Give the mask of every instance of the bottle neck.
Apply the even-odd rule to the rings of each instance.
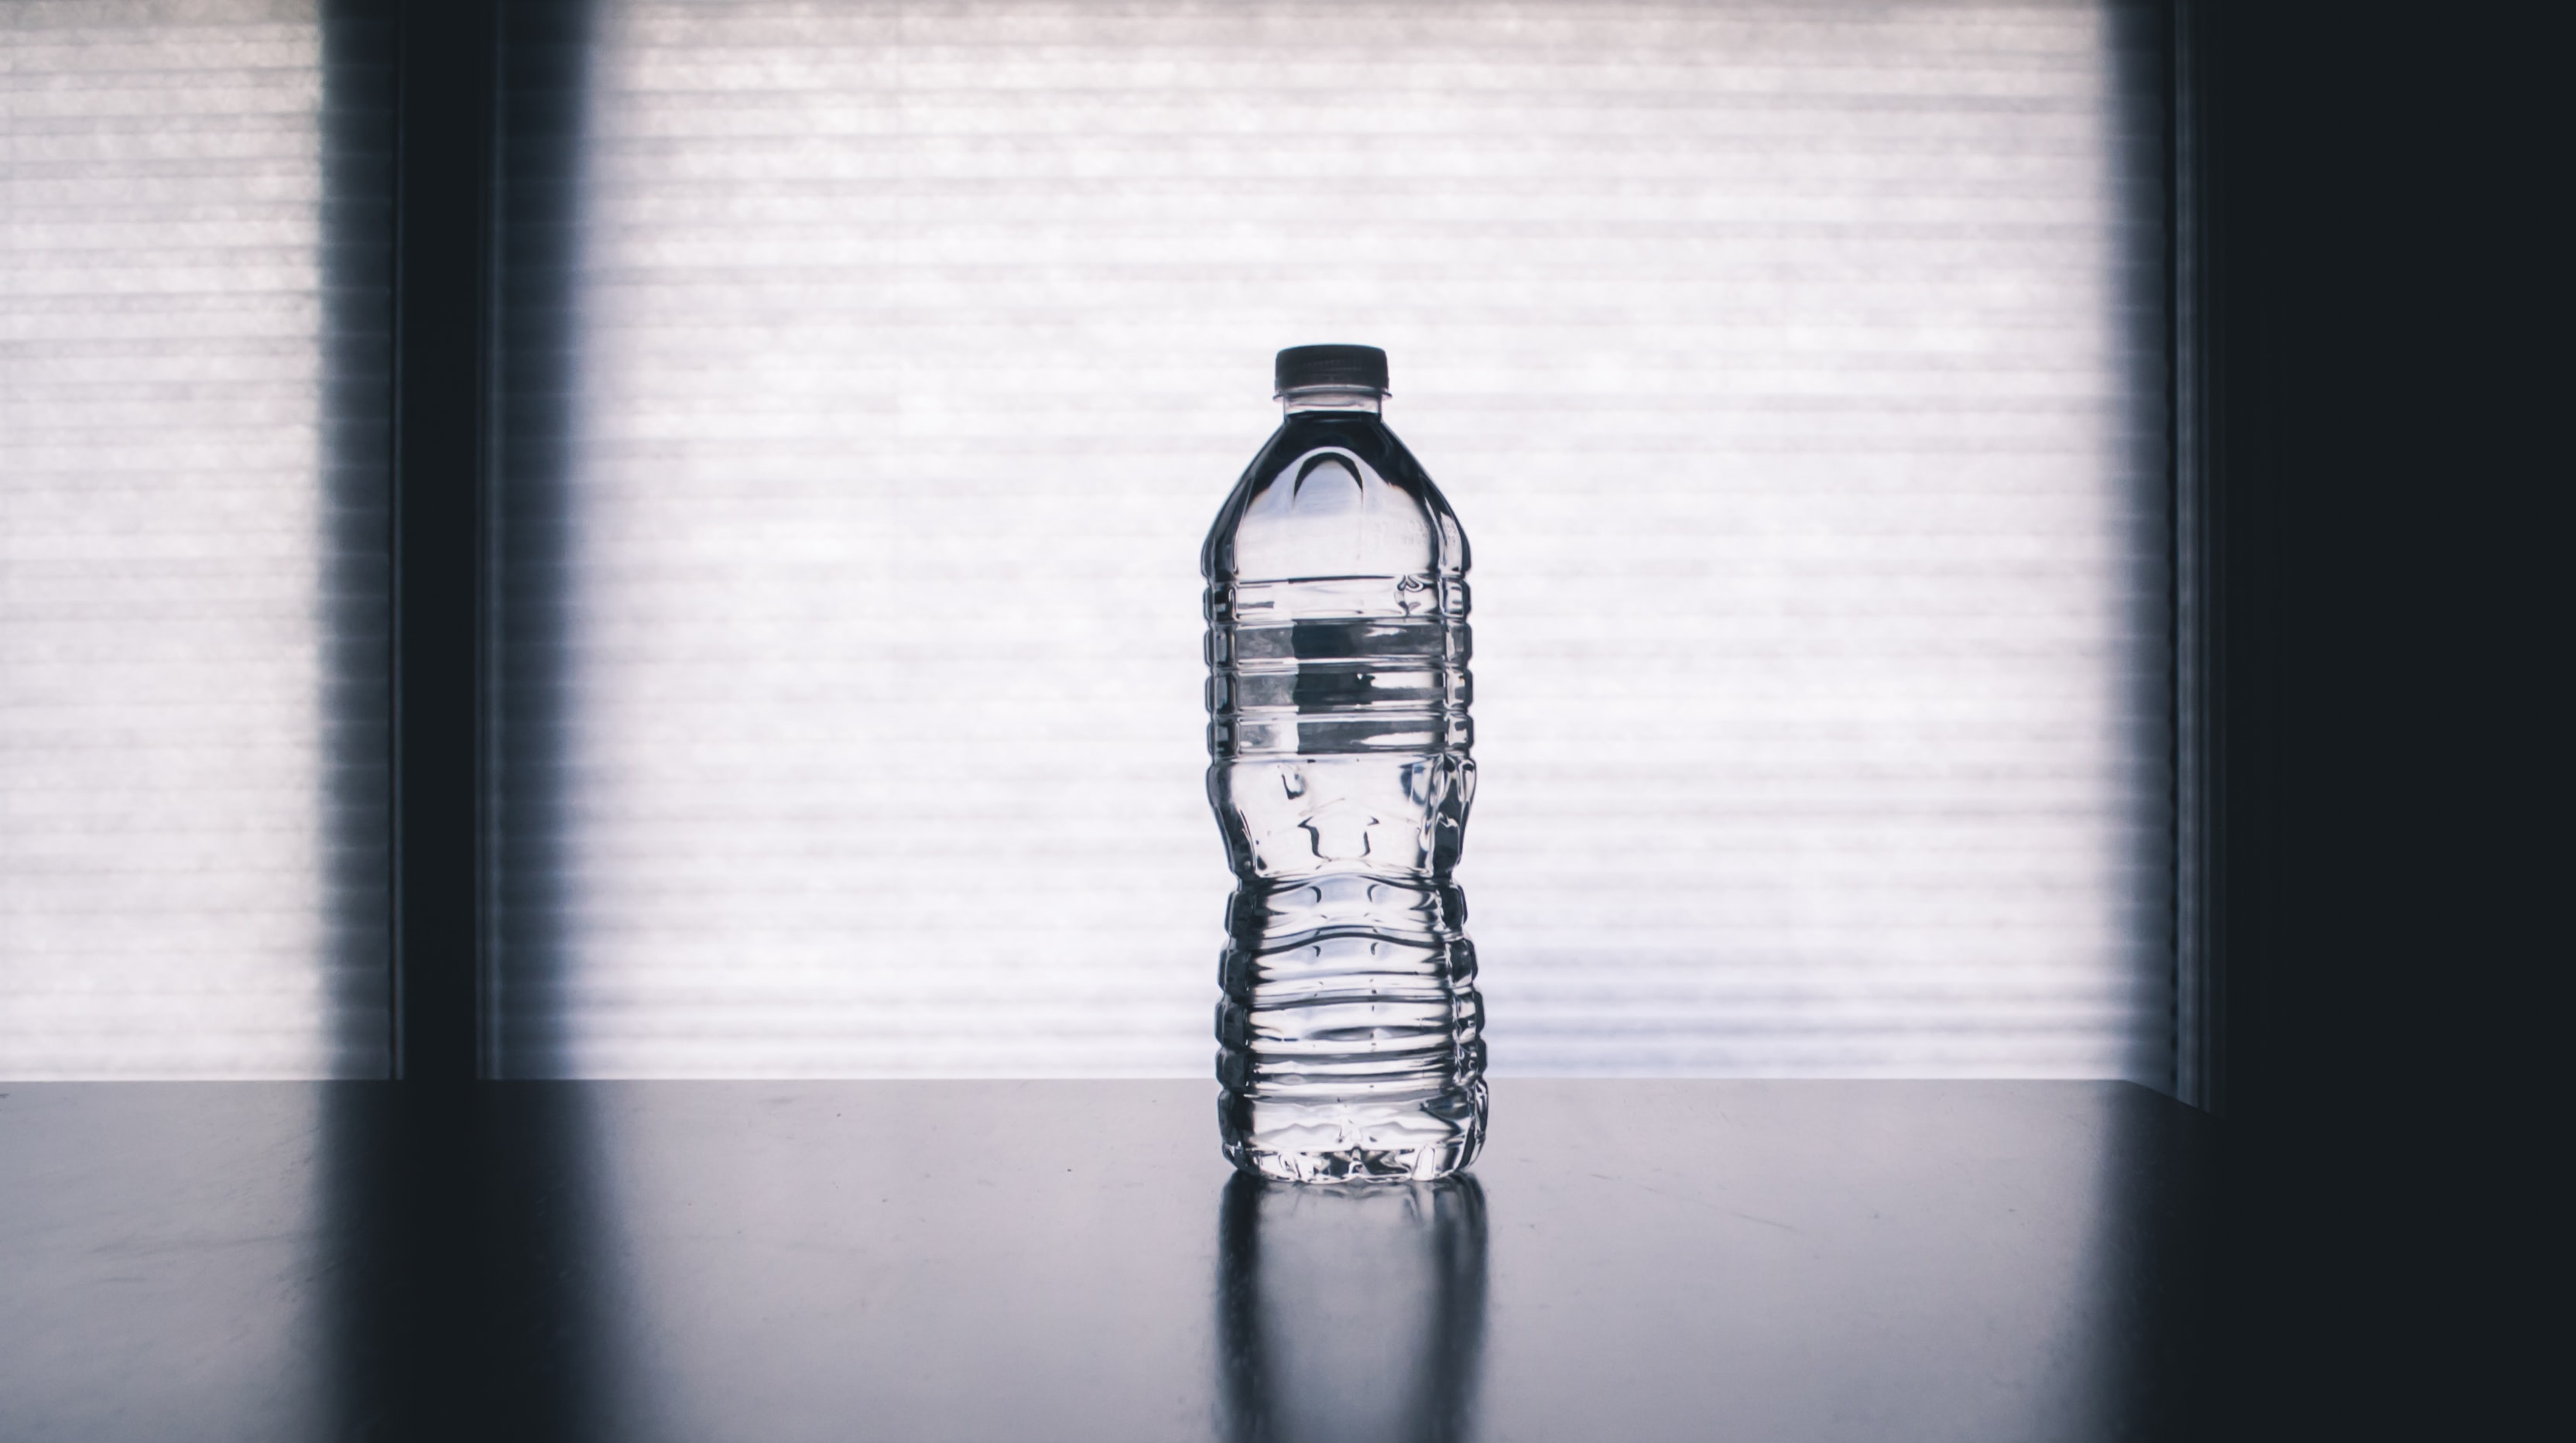
[[[1373,388],[1359,387],[1313,386],[1295,388],[1278,394],[1286,415],[1314,412],[1335,412],[1381,414],[1384,393]]]

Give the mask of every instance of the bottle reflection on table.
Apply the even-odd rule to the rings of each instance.
[[[1226,1187],[1220,1217],[1221,1388],[1229,1436],[1241,1443],[1414,1443],[1469,1437],[1485,1318],[1487,1244],[1483,1193],[1471,1175],[1418,1183],[1300,1186],[1238,1175]]]

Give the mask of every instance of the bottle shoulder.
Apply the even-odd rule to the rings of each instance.
[[[1470,562],[1465,535],[1449,502],[1401,440],[1376,415],[1307,412],[1289,416],[1260,449],[1220,509],[1202,552],[1202,573],[1212,584],[1341,576],[1464,575]]]

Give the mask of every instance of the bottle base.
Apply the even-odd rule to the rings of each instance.
[[[1485,1129],[1486,1097],[1481,1080],[1429,1099],[1321,1102],[1226,1097],[1219,1103],[1223,1153],[1238,1171],[1257,1178],[1299,1183],[1423,1182],[1466,1171],[1480,1152]]]
[[[1464,1171],[1472,1164],[1477,1149],[1465,1139],[1433,1146],[1409,1149],[1353,1149],[1324,1152],[1281,1152],[1236,1145],[1225,1150],[1238,1172],[1265,1180],[1309,1184],[1409,1183],[1438,1180]]]

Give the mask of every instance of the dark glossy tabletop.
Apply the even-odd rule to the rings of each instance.
[[[0,1084],[0,1437],[16,1440],[395,1438],[1340,1440],[2061,1439],[2187,1436],[2215,1133],[2206,1117],[2133,1085],[2053,1082],[1501,1082],[1491,1138],[1471,1182],[1344,1191],[1233,1182],[1216,1152],[1212,1084],[1181,1082],[563,1083],[404,1091],[384,1084]]]

